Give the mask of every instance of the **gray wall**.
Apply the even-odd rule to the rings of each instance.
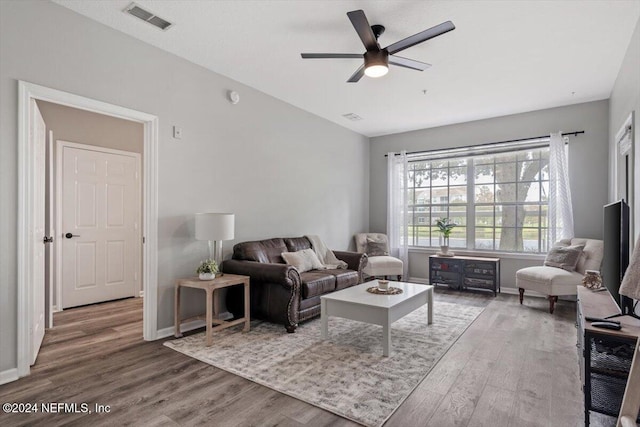
[[[570,178],[575,222],[575,234],[580,237],[601,238],[602,206],[607,200],[608,113],[608,99],[593,102],[440,127],[372,138],[371,145],[370,227],[372,232],[384,232],[386,228],[386,153],[405,149],[409,152],[478,144],[544,135],[560,130],[565,131],[584,130],[585,134],[570,138],[569,147]],[[517,269],[529,265],[540,265],[540,257],[523,255],[510,258],[502,257],[502,286],[513,287],[515,283],[514,274]],[[427,260],[425,252],[415,252],[410,255],[410,277],[427,278]]]
[[[634,193],[629,193],[635,196],[633,202],[634,234],[637,238],[640,234],[640,196],[637,195],[640,188],[640,171],[637,167],[640,163],[640,31],[640,21],[639,19],[632,37],[612,91],[610,99],[609,126],[610,160],[611,169],[609,194],[611,202],[620,197],[620,194],[614,194],[614,180],[620,182],[624,172],[623,168],[613,169],[613,156],[617,156],[617,150],[615,138],[616,134],[631,112],[635,111],[634,147],[631,155],[634,179]]]
[[[369,139],[234,81],[143,43],[50,2],[36,1],[0,1],[0,169],[2,178],[0,184],[0,372],[16,367],[16,293],[17,265],[16,246],[18,170],[17,165],[17,81],[23,80],[156,115],[159,119],[159,254],[158,262],[159,308],[158,328],[172,325],[173,285],[175,278],[193,274],[199,260],[207,256],[206,242],[196,241],[193,236],[193,213],[205,211],[236,212],[236,241],[225,242],[225,258],[234,242],[278,236],[321,235],[331,249],[348,249],[354,233],[368,230],[369,184]],[[238,90],[242,98],[238,105],[230,105],[224,97],[228,89]],[[172,139],[172,125],[182,126],[184,135],[182,140]],[[186,304],[204,306],[199,298]]]

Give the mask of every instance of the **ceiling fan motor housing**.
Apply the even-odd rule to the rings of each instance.
[[[364,55],[364,60],[366,68],[377,65],[388,66],[388,59],[389,55],[387,49],[381,49],[376,51],[370,50],[372,51],[367,51]]]

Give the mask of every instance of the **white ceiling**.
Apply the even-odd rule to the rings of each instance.
[[[180,0],[138,0],[137,4],[176,25],[165,32],[122,12],[130,4],[129,0],[90,1],[82,0],[52,0],[57,3],[111,27],[366,136],[376,136],[608,98],[640,14],[640,0],[592,1],[561,0],[551,1],[428,1],[242,0]],[[400,55],[432,64],[431,68],[421,72],[392,66],[386,76],[376,79],[365,77],[356,84],[345,82],[361,63],[357,60],[302,60],[300,52],[361,53],[365,50],[345,13],[363,8],[371,24],[383,24],[387,29],[379,41],[382,47],[450,19],[457,27],[453,31],[403,51]],[[346,113],[355,113],[364,119],[353,123],[341,116]]]

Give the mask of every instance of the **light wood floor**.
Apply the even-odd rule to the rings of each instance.
[[[164,347],[162,341],[142,342],[142,299],[130,299],[69,310],[55,315],[54,329],[47,332],[41,352],[30,376],[0,387],[0,402],[51,402],[100,404],[112,407],[109,414],[0,414],[0,426],[116,425],[155,426],[198,425],[221,426],[353,426],[357,425],[323,410],[193,359]],[[520,306],[516,296],[503,294],[495,298],[486,294],[436,290],[439,300],[456,300],[487,307],[384,426],[493,426],[583,426],[582,395],[580,390],[574,321],[575,303],[560,301],[553,316],[549,314],[547,300],[525,296],[525,306]],[[614,418],[592,416],[592,426],[615,425]]]

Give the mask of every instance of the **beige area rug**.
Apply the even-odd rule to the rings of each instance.
[[[204,332],[164,343],[168,347],[204,362],[367,426],[380,426],[388,419],[478,315],[482,312],[483,308],[437,301],[437,295],[434,302],[434,320],[432,325],[427,325],[427,306],[421,308],[392,324],[392,353],[390,358],[382,357],[382,330],[379,326],[333,317],[329,318],[329,341],[320,340],[320,318],[315,319],[301,324],[293,335],[286,333],[283,326],[260,321],[252,321],[250,333],[241,333],[233,327],[214,334],[214,344],[208,348],[204,345]]]

